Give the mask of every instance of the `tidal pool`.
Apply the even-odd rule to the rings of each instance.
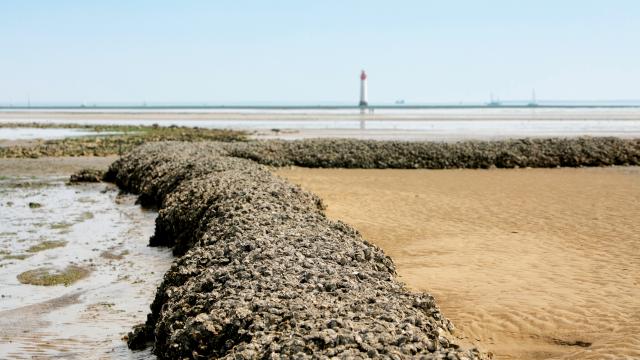
[[[122,339],[134,324],[144,322],[157,287],[173,259],[169,249],[151,248],[146,245],[154,229],[155,212],[144,210],[134,204],[135,196],[119,194],[117,188],[109,184],[66,185],[66,177],[0,177],[0,359],[43,358],[113,358],[148,359],[154,357],[148,352],[130,352]],[[85,277],[68,277],[58,284],[33,285],[22,283],[30,275],[47,273],[59,274],[70,269],[82,272]]]

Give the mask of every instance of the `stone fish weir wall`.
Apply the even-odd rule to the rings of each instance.
[[[318,139],[298,141],[275,141],[236,143],[228,146],[230,155],[254,160],[264,165],[282,166],[364,168],[413,168],[436,169],[469,168],[500,168],[533,167],[539,168],[622,165],[640,165],[640,139],[623,139],[611,137],[575,138],[520,139],[497,141],[464,141],[452,143],[440,142],[371,141],[345,139]]]
[[[173,246],[177,258],[160,285],[146,323],[136,327],[129,337],[129,347],[139,350],[152,342],[155,354],[164,359],[189,358],[322,358],[336,356],[351,358],[383,357],[387,358],[466,359],[483,358],[476,350],[463,350],[451,340],[452,324],[444,318],[430,295],[408,292],[395,278],[394,264],[381,250],[363,239],[355,230],[343,223],[326,219],[320,199],[273,175],[264,167],[250,160],[228,156],[228,149],[237,146],[212,143],[155,143],[142,146],[115,162],[106,175],[107,180],[114,181],[123,189],[139,194],[141,203],[158,205],[159,209],[152,245]]]

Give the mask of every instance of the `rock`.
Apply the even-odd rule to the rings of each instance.
[[[472,359],[483,358],[479,353],[466,352],[457,346],[448,330],[450,326],[430,295],[410,292],[397,280],[393,262],[380,249],[364,240],[359,233],[346,224],[327,219],[319,198],[274,175],[266,168],[251,160],[234,157],[228,144],[212,143],[169,143],[145,144],[113,163],[105,177],[115,182],[124,190],[139,194],[140,201],[160,208],[151,245],[172,247],[177,257],[158,289],[145,325],[136,327],[129,336],[128,346],[136,350],[152,342],[155,354],[161,359],[190,358],[316,358],[333,357],[356,358],[445,358],[451,355],[471,354]]]
[[[128,333],[127,338],[127,343],[128,347],[132,350],[141,350],[147,347],[152,344],[153,338],[153,329],[149,328],[146,324],[135,325],[132,331]]]
[[[105,172],[100,170],[92,169],[83,169],[75,173],[70,176],[70,183],[93,182],[99,182],[103,179]]]
[[[226,146],[230,155],[250,159],[266,165],[275,166],[331,167],[354,168],[415,168],[438,169],[463,168],[510,168],[535,167],[539,168],[623,165],[640,165],[640,139],[624,139],[609,137],[585,137],[577,138],[521,139],[495,141],[463,141],[452,143],[434,142],[381,141],[346,139],[314,139],[298,141],[258,141],[230,144]]]

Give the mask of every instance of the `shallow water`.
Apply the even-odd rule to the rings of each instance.
[[[134,204],[135,196],[120,195],[115,187],[109,184],[64,185],[65,177],[36,177],[32,178],[7,178],[0,180],[0,261],[0,358],[118,358],[147,359],[153,357],[147,352],[130,353],[122,339],[134,324],[144,322],[149,306],[164,272],[169,268],[172,258],[169,249],[147,247],[148,240],[153,231],[156,213],[144,210]],[[70,265],[80,266],[90,271],[89,276],[70,285],[38,286],[21,284],[16,277],[22,272],[42,267],[60,269]],[[44,241],[64,241],[66,245],[37,252],[28,249]]]
[[[55,139],[61,139],[69,137],[76,137],[96,135],[113,135],[118,133],[116,132],[97,132],[80,129],[54,128],[30,128],[27,127],[23,128],[0,128],[0,140],[27,140],[42,139],[46,140]]]
[[[47,123],[89,125],[142,125],[179,126],[247,130],[256,132],[259,138],[280,138],[289,140],[313,137],[350,137],[368,139],[434,140],[453,141],[468,139],[488,140],[518,137],[554,137],[599,136],[640,137],[640,108],[618,109],[605,108],[559,109],[548,108],[532,109],[488,109],[380,109],[372,114],[360,115],[357,110],[225,110],[146,110],[141,109],[122,111],[111,110],[66,112],[62,111],[0,112],[0,123]],[[276,132],[269,132],[273,129],[284,130]]]
[[[504,133],[551,132],[556,133],[633,132],[640,132],[640,120],[634,119],[611,119],[607,118],[589,119],[561,119],[541,118],[495,119],[455,117],[450,118],[445,115],[441,117],[422,119],[403,119],[369,118],[365,119],[365,128],[371,130],[417,130],[443,132],[455,131],[461,134],[472,131],[484,131]],[[265,119],[216,119],[212,120],[206,119],[165,119],[161,120],[132,118],[110,119],[45,119],[31,120],[14,119],[8,120],[0,119],[0,123],[35,123],[91,125],[134,125],[151,126],[155,124],[162,126],[174,125],[191,127],[245,129],[245,130],[262,129],[361,129],[361,121],[353,118],[322,118],[312,119],[302,118],[298,119],[294,118],[278,119],[265,116]],[[43,136],[48,136],[47,132],[59,133],[61,137],[96,134],[92,132],[83,133],[75,129],[69,129],[9,128],[0,130],[0,139],[28,139],[18,137],[18,132],[13,136],[3,136],[2,130],[24,130],[28,132],[37,132]]]

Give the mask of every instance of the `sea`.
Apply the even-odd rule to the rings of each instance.
[[[499,106],[469,105],[383,105],[362,109],[351,106],[278,106],[255,105],[249,106],[129,106],[39,107],[35,108],[15,107],[0,108],[0,123],[5,129],[0,132],[0,139],[22,136],[28,139],[80,135],[79,130],[30,129],[29,133],[25,135],[26,130],[7,130],[8,124],[20,123],[22,127],[31,123],[94,125],[138,125],[179,126],[244,130],[251,132],[255,138],[291,140],[318,137],[326,137],[392,140],[421,140],[450,141],[476,139],[481,140],[532,137],[612,136],[627,138],[640,138],[640,104],[629,102],[609,104],[574,104],[570,103],[529,106],[518,104],[503,104]]]

